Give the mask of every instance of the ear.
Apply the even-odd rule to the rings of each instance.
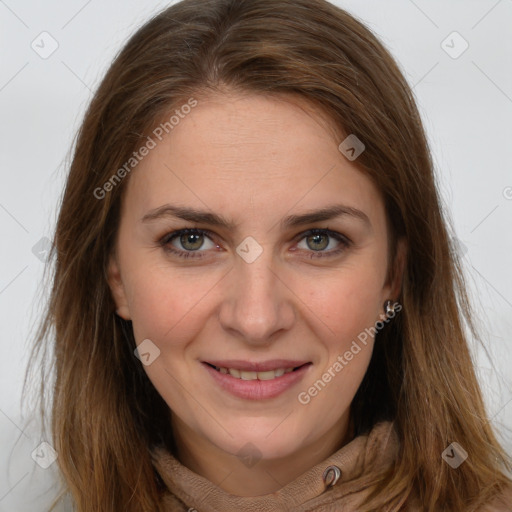
[[[110,256],[107,274],[108,278],[108,283],[117,309],[116,310],[117,315],[126,320],[131,320],[125,289],[122,280],[119,265],[115,253]]]
[[[402,286],[403,276],[407,258],[407,247],[405,239],[402,237],[397,240],[395,259],[392,263],[393,265],[393,279],[385,289],[387,290],[387,295],[386,299],[395,300],[399,297]]]

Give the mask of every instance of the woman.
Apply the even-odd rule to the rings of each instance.
[[[56,262],[51,300],[36,352],[54,335],[55,387],[51,408],[53,442],[66,488],[79,511],[337,511],[509,511],[512,503],[509,459],[497,442],[485,412],[468,349],[464,327],[473,328],[464,282],[442,213],[427,142],[410,89],[391,56],[362,23],[324,0],[183,0],[157,15],[133,36],[111,66],[90,105],[79,134],[58,220],[54,251]]]

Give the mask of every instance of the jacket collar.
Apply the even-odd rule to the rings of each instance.
[[[357,492],[357,487],[352,484],[368,472],[390,464],[395,458],[398,447],[398,440],[392,422],[383,422],[374,426],[369,434],[358,436],[322,462],[316,465],[287,485],[274,493],[255,497],[242,497],[229,494],[206,479],[188,469],[166,450],[160,447],[155,448],[152,453],[154,466],[167,487],[167,503],[177,503],[173,498],[178,498],[190,510],[196,509],[202,512],[268,512],[278,510],[297,510],[306,503],[328,493],[329,488],[336,487],[340,490],[345,486],[348,492]]]

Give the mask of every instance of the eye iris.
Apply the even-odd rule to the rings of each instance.
[[[180,238],[180,242],[185,249],[192,251],[200,249],[204,242],[203,238],[204,238],[202,234],[183,234]]]
[[[307,237],[307,244],[310,249],[316,250],[320,250],[324,249],[328,246],[329,240],[328,241],[328,236],[324,234],[315,234]],[[312,240],[312,244],[310,243]]]

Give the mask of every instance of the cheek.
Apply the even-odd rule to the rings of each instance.
[[[317,337],[321,340],[323,356],[316,372],[303,387],[298,398],[300,404],[307,405],[307,409],[311,416],[327,425],[334,424],[350,405],[365,374],[371,358],[374,339],[372,330],[381,313],[380,308],[381,289],[380,284],[382,277],[380,270],[370,271],[371,267],[358,268],[344,269],[336,275],[322,281],[323,286],[315,287],[315,291],[310,291],[308,306],[313,314],[329,329],[321,329],[325,334]]]
[[[374,325],[383,311],[381,301],[383,272],[370,264],[351,268],[346,267],[333,274],[324,277],[316,282],[314,289],[307,292],[307,305],[328,328],[329,338],[329,344],[341,345],[348,342],[366,328]]]
[[[154,340],[158,344],[171,337],[174,345],[180,345],[193,337],[195,330],[200,324],[197,320],[199,315],[204,314],[205,294],[214,287],[219,278],[215,275],[195,275],[185,269],[174,270],[161,266],[145,267],[144,273],[136,268],[132,269],[128,286],[129,305],[136,339],[140,340],[147,338]]]

